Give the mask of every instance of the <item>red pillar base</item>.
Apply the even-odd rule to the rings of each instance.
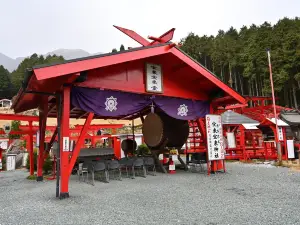
[[[38,182],[43,181],[43,176],[37,176],[36,182],[37,181]]]
[[[62,199],[69,198],[69,192],[64,192],[66,193],[61,192],[59,198]]]

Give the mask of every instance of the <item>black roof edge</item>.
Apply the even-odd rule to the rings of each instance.
[[[24,80],[22,82],[22,87],[24,91],[27,87],[30,79],[33,74],[33,70],[31,68],[27,68],[25,71]]]
[[[58,65],[81,61],[98,58],[114,55],[122,54],[124,53],[137,51],[147,49],[163,46],[168,45],[171,43],[169,42],[166,43],[153,45],[149,46],[145,46],[133,48],[127,50],[116,52],[107,53],[95,55],[90,56],[86,57],[72,59],[70,60],[66,60],[63,62],[47,64],[36,65],[31,68],[36,69],[47,67]]]

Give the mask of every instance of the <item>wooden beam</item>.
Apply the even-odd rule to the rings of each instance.
[[[76,119],[80,119],[88,115],[89,113],[90,112],[85,112]]]
[[[68,172],[69,176],[71,174],[76,161],[79,154],[81,148],[83,144],[89,127],[94,116],[94,113],[89,113],[89,114],[81,131],[80,135],[78,139],[71,158],[68,168]]]
[[[42,181],[43,179],[43,171],[44,159],[44,155],[45,145],[44,147],[45,139],[45,135],[47,119],[48,111],[48,98],[43,98],[43,100],[41,103],[39,115],[39,149],[37,171],[37,181]]]
[[[52,112],[52,110],[56,107],[56,103],[54,103],[49,106],[48,113]]]
[[[35,116],[20,115],[14,114],[0,114],[0,120],[11,120],[26,121],[37,122],[39,121],[39,117]]]

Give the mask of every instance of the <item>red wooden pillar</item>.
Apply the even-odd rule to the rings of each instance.
[[[48,111],[48,100],[46,97],[42,103],[42,106],[40,107],[39,116],[39,150],[37,166],[37,181],[43,181],[43,168],[44,160],[45,136],[46,126]]]
[[[245,136],[245,130],[243,126],[241,124],[239,127],[241,133],[240,134],[240,144],[242,148],[243,160],[246,161],[247,159],[246,149]]]
[[[69,197],[69,175],[68,171],[69,159],[69,148],[68,150],[69,144],[69,129],[70,107],[70,87],[66,85],[63,89],[62,98],[62,105],[61,130],[60,151],[60,199]]]
[[[287,145],[286,130],[286,127],[282,127],[283,137],[283,141],[281,142],[283,147],[284,147],[284,155],[282,156],[283,160],[288,160],[288,156]]]
[[[84,143],[85,138],[89,127],[94,116],[94,113],[89,113],[89,114],[81,131],[80,136],[79,136],[74,149],[73,152],[72,156],[70,160],[68,171],[68,172],[69,177],[71,173],[76,161],[79,154],[80,150]]]
[[[114,136],[113,139],[113,143],[114,153],[116,158],[121,159],[121,146],[120,139],[118,137]]]
[[[29,121],[29,128],[30,132],[29,137],[29,154],[30,170],[30,175],[34,175],[34,162],[33,147],[33,136],[32,123],[33,122]]]
[[[275,155],[276,154],[278,160],[278,157],[277,146],[276,146],[279,140],[278,137],[278,133],[276,129],[276,126],[274,125],[270,125],[270,127],[272,130],[274,134],[275,140],[275,149],[271,147],[271,149],[275,152],[270,151],[272,152],[272,155]],[[281,149],[281,155],[282,153],[282,147]]]

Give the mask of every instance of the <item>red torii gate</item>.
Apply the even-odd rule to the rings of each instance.
[[[116,134],[116,129],[121,128],[125,125],[123,124],[93,124],[95,125],[91,125],[88,127],[88,131],[92,131],[94,132],[99,130],[100,129],[112,129],[112,134]],[[48,147],[45,151],[44,159],[46,158],[49,152],[54,141],[57,140],[57,136],[58,130],[57,126],[47,126],[46,129],[47,131],[51,131],[53,132],[51,137],[45,137],[45,142],[49,143]],[[77,141],[78,137],[83,127],[83,125],[76,125],[72,128],[70,128],[70,134],[79,134],[78,136],[70,136],[70,140],[74,140]],[[111,137],[111,135],[99,135],[101,136],[95,135],[90,135],[86,134],[85,138],[87,139],[91,139],[91,143],[94,147],[96,141],[102,138],[103,137]],[[30,128],[27,126],[22,125],[19,127],[21,131],[16,133],[21,134],[26,134],[30,132]],[[39,126],[33,126],[32,129],[33,134],[37,134],[35,133],[39,130]],[[42,171],[43,166],[44,165],[40,164],[38,166],[38,170]],[[116,145],[114,147],[116,153],[116,149],[120,146]],[[116,144],[116,137],[112,138]],[[36,135],[35,138],[34,140],[36,140]],[[119,155],[116,157],[120,157]],[[23,138],[26,139],[28,138]]]
[[[33,126],[32,124],[33,122],[37,122],[39,121],[39,117],[35,116],[22,115],[12,114],[0,114],[0,120],[8,120],[27,121],[29,124],[29,129],[27,132],[21,131],[11,131],[10,134],[19,134],[23,135],[24,134],[28,134],[29,136],[29,143],[28,147],[29,151],[30,169],[30,175],[33,175],[34,173],[33,160],[34,162],[33,153],[33,134],[32,130]],[[0,134],[5,134],[3,130],[0,130]]]
[[[55,194],[61,198],[69,197],[69,178],[83,142],[89,126],[93,118],[110,119],[133,119],[138,118],[146,114],[148,109],[125,117],[121,116],[107,117],[94,114],[94,112],[86,112],[80,108],[72,106],[71,101],[71,88],[74,86],[98,89],[103,89],[114,90],[139,94],[150,94],[148,90],[145,90],[145,63],[159,64],[162,65],[163,80],[163,89],[162,93],[150,93],[153,95],[205,101],[209,101],[211,108],[211,114],[213,111],[213,101],[220,96],[225,97],[231,97],[225,102],[245,104],[246,100],[234,90],[225,84],[209,71],[193,59],[186,54],[173,43],[168,42],[173,38],[174,28],[157,38],[152,36],[148,37],[152,42],[148,41],[133,31],[120,27],[116,27],[120,30],[144,46],[125,51],[72,60],[53,65],[45,66],[36,66],[28,70],[21,88],[12,106],[16,113],[35,108],[39,108],[40,112],[39,117],[40,141],[38,165],[43,165],[44,146],[46,125],[46,117],[56,117],[58,120],[58,136],[60,148],[60,162],[61,166],[60,181],[60,190]],[[65,148],[64,141],[68,140],[70,135],[69,122],[69,118],[87,118],[72,154]],[[38,180],[42,180],[42,172],[38,170]],[[222,104],[223,100],[219,102]]]
[[[9,134],[22,135],[26,135],[24,139],[25,139],[27,144],[26,148],[27,148],[29,152],[30,170],[30,175],[34,175],[34,167],[33,144],[36,133],[40,129],[39,126],[33,126],[32,123],[39,121],[39,117],[35,116],[24,115],[12,114],[0,114],[0,120],[17,121],[27,121],[30,125],[19,125],[19,131],[10,131]],[[94,125],[90,125],[88,129],[90,131],[95,131],[101,129],[111,128],[113,131],[113,135],[116,131],[116,129],[121,128],[125,125],[122,124],[96,124]],[[50,141],[48,149],[46,149],[46,153],[48,153],[53,143],[57,138],[57,126],[47,126],[45,130],[53,131],[53,136],[47,141]],[[74,128],[70,128],[71,133],[79,133],[83,127],[83,125],[75,125]],[[38,167],[38,174],[42,173],[43,163],[40,163]],[[98,137],[96,136],[85,136],[92,139],[93,144]],[[1,128],[0,130],[0,135],[7,134]],[[76,140],[78,137],[71,137],[72,140]],[[47,154],[43,157],[46,158]]]

